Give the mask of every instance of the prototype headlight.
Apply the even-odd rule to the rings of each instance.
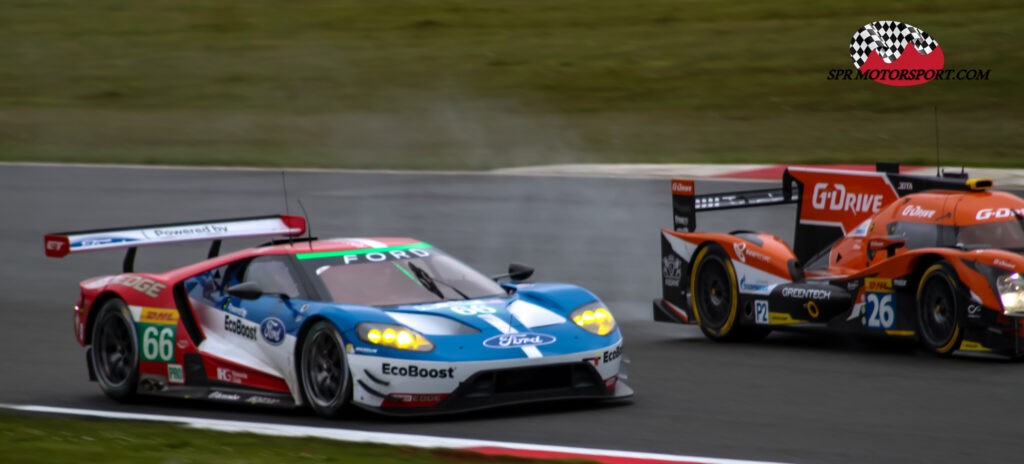
[[[362,322],[357,327],[357,334],[362,341],[379,346],[411,351],[428,352],[434,350],[434,344],[428,339],[414,330],[400,325],[374,322]]]
[[[615,329],[616,325],[615,321],[612,315],[604,306],[600,301],[599,301],[582,306],[573,311],[570,315],[570,319],[580,327],[588,332],[599,335],[606,335],[610,333]]]
[[[1024,282],[1019,273],[1013,273],[996,278],[996,283],[999,292],[1005,315],[1016,316],[1020,316],[1024,315]]]

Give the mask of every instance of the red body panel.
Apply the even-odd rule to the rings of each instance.
[[[366,238],[325,240],[313,242],[299,241],[294,243],[247,249],[201,261],[195,264],[162,273],[128,273],[91,278],[80,283],[81,296],[73,317],[75,337],[84,346],[89,344],[91,326],[90,315],[99,309],[97,302],[101,303],[112,297],[120,298],[130,307],[141,307],[144,319],[149,308],[156,308],[151,313],[156,317],[162,314],[177,314],[178,310],[173,293],[174,286],[191,277],[241,259],[266,255],[281,255],[329,251],[342,251],[414,244],[420,241],[409,238]],[[173,363],[139,360],[139,372],[143,375],[150,374],[170,379],[174,377],[168,374],[169,364],[185,365],[185,355],[196,354],[201,355],[204,368],[212,380],[236,384],[273,392],[289,393],[290,389],[284,379],[198,350],[195,341],[191,339],[181,319],[174,316],[174,320],[154,321],[144,320],[140,322],[169,323],[175,327]],[[188,374],[183,372],[178,383],[184,383]],[[202,334],[203,328],[200,323],[199,329]]]

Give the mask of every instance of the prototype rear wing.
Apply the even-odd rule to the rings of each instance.
[[[797,257],[802,263],[840,237],[851,233],[884,206],[908,194],[936,189],[957,190],[971,190],[991,187],[991,181],[986,179],[969,180],[967,174],[942,172],[940,176],[900,174],[897,163],[876,163],[876,171],[864,171],[792,166],[783,171],[781,186],[777,188],[696,195],[693,180],[672,180],[673,225],[676,232],[691,232],[696,230],[696,212],[795,203],[797,206],[796,223],[793,246]]]
[[[674,230],[692,232],[696,227],[696,212],[775,205],[779,204],[794,203],[799,202],[799,192],[792,189],[790,184],[785,184],[780,188],[696,195],[695,191],[694,182],[690,180],[673,179],[671,182],[672,192],[673,218]]]
[[[227,219],[208,221],[150,225],[120,228],[55,233],[44,235],[44,247],[46,256],[60,258],[72,253],[121,248],[129,248],[125,261],[125,272],[131,272],[136,247],[195,241],[213,240],[209,256],[214,256],[218,253],[221,239],[270,236],[284,236],[291,237],[300,236],[306,232],[306,221],[302,216],[280,215]]]

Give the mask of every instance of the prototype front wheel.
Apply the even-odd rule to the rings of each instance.
[[[690,277],[691,303],[700,328],[707,337],[713,340],[725,340],[735,338],[739,295],[735,271],[728,256],[719,248],[713,245],[702,248],[695,259],[695,263]]]
[[[129,309],[121,299],[114,298],[104,303],[100,308],[92,329],[92,346],[91,350],[92,364],[97,381],[105,394],[118,401],[124,401],[132,398],[135,394],[139,376],[138,368],[139,358],[137,338]]]
[[[940,263],[930,266],[924,273],[919,284],[917,294],[917,315],[920,341],[925,348],[934,353],[941,355],[949,355],[954,351],[962,338],[962,318],[960,313],[955,271],[946,263]]]
[[[334,418],[340,415],[351,394],[351,379],[344,349],[344,342],[332,323],[325,321],[321,321],[314,324],[306,336],[302,346],[300,367],[303,393],[306,400],[318,415],[328,418]]]

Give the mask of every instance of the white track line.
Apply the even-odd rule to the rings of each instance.
[[[651,462],[717,464],[778,464],[770,462],[622,451],[481,440],[379,432],[332,428],[265,423],[166,415],[120,412],[32,405],[20,405],[0,404],[0,408],[26,412],[72,416],[96,417],[121,420],[171,423],[198,429],[235,433],[250,433],[272,436],[297,437],[312,437],[343,441],[429,448],[469,449],[474,448],[500,448],[510,450],[524,450],[577,455],[584,459],[588,456],[647,460]]]

